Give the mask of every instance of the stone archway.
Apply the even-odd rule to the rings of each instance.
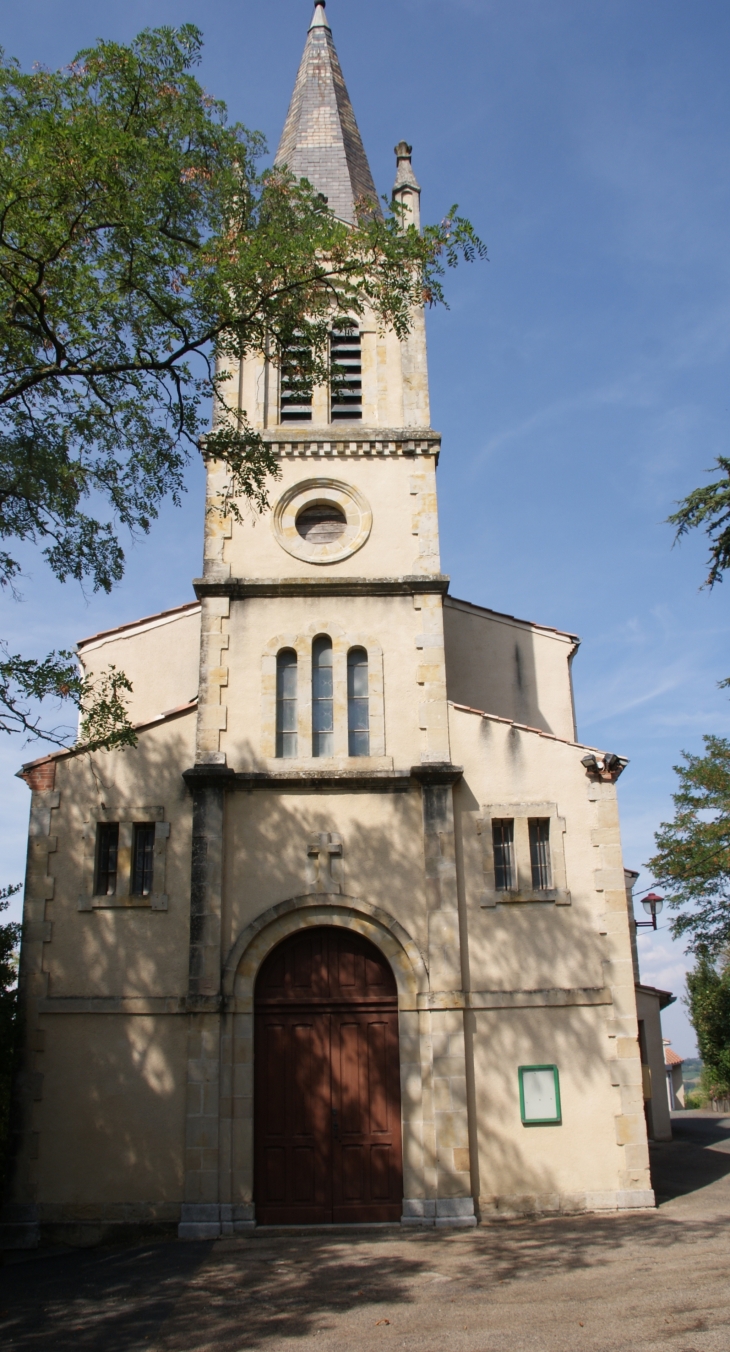
[[[260,916],[239,935],[224,965],[223,987],[224,1007],[220,1045],[221,1105],[219,1129],[220,1168],[219,1181],[221,1232],[232,1233],[256,1225],[254,1197],[254,1000],[256,977],[267,957],[288,935],[323,926],[347,929],[373,943],[390,965],[396,987],[402,1111],[401,1124],[404,1199],[425,1198],[427,1161],[424,1146],[424,1117],[431,1118],[430,1087],[422,1077],[427,1059],[421,1038],[419,999],[428,993],[428,974],[420,949],[399,923],[383,909],[355,897],[308,894],[283,901]]]
[[[264,961],[256,979],[254,1017],[254,1176],[256,1217],[262,1224],[369,1223],[401,1219],[403,1190],[397,989],[392,970],[378,947],[349,927],[331,926],[304,927],[279,943]]]

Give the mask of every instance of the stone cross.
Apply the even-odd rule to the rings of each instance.
[[[342,894],[343,872],[342,864],[343,848],[342,837],[338,834],[324,832],[310,835],[307,850],[307,893]]]

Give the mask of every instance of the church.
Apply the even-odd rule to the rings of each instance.
[[[261,1225],[390,1223],[461,1228],[514,1215],[618,1211],[653,1206],[637,1010],[634,924],[622,858],[616,784],[626,760],[578,741],[571,683],[576,636],[453,597],[440,559],[436,480],[449,472],[449,449],[431,425],[424,315],[418,312],[404,341],[363,317],[331,334],[332,356],[344,378],[305,397],[282,365],[259,358],[243,361],[227,386],[279,460],[268,512],[240,523],[223,515],[224,466],[209,465],[203,531],[203,565],[190,600],[79,642],[79,661],[91,675],[113,663],[130,677],[137,748],[91,755],[72,749],[43,756],[20,771],[32,792],[20,981],[25,1047],[15,1171],[3,1226],[21,1243],[107,1235],[128,1226],[174,1229],[183,1240],[246,1233]],[[322,0],[317,1],[276,159],[323,193],[339,219],[352,222],[358,198],[378,199]],[[418,224],[420,191],[406,142],[397,144],[394,196]]]

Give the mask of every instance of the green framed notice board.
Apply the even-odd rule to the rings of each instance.
[[[558,1067],[552,1064],[518,1066],[521,1121],[525,1126],[550,1125],[559,1125],[562,1121]]]

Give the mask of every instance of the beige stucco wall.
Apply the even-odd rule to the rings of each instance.
[[[198,690],[200,635],[200,606],[196,603],[186,609],[151,618],[95,638],[81,641],[78,645],[79,656],[86,673],[93,677],[111,665],[124,672],[132,683],[133,691],[127,700],[130,719],[133,723],[143,723],[194,699]]]
[[[269,490],[272,511],[248,517],[232,531],[224,546],[223,561],[233,577],[259,578],[352,577],[391,577],[438,570],[438,556],[430,555],[426,566],[420,546],[419,534],[425,523],[435,535],[435,470],[435,457],[351,452],[350,437],[363,435],[343,428],[331,429],[339,441],[327,443],[328,453],[317,449],[304,455],[280,455],[281,477],[271,483]],[[351,556],[333,564],[313,563],[286,553],[274,536],[272,512],[282,493],[296,485],[314,480],[321,480],[324,489],[330,480],[353,486],[363,494],[372,512],[372,528],[368,541]]]
[[[463,859],[464,915],[467,930],[471,984],[506,989],[557,986],[603,985],[602,962],[608,957],[607,934],[603,934],[604,893],[595,891],[595,872],[601,866],[597,848],[592,841],[592,831],[598,829],[599,804],[588,799],[588,780],[580,760],[583,748],[542,737],[506,723],[451,709],[450,725],[453,760],[464,767],[464,778],[455,791],[457,838]],[[564,847],[566,878],[572,904],[558,906],[551,903],[507,904],[484,910],[480,904],[484,887],[482,840],[478,830],[486,804],[517,805],[553,801],[567,829],[551,833],[551,854]],[[625,896],[619,916],[623,942],[630,944]]]
[[[554,1197],[649,1186],[628,908],[625,894],[615,787],[590,780],[579,760],[584,748],[450,707],[450,729],[453,760],[464,766],[464,776],[454,793],[462,914],[462,958],[465,986],[479,1006],[479,992],[533,992],[554,990],[562,1008],[551,1008],[549,995],[540,1009],[476,1010],[473,1015],[473,1110],[479,1138],[479,1187],[483,1210],[521,1209],[516,1193],[535,1194],[535,1207],[554,1206]],[[491,803],[529,815],[531,802],[557,805],[550,836],[554,875],[557,850],[563,849],[569,904],[535,901],[485,906],[481,823]],[[560,1127],[523,1128],[519,1118],[517,1066],[545,1062],[559,1066],[564,1121]]]
[[[437,1152],[451,1151],[457,1171],[437,1173],[435,1195],[460,1198],[471,1187],[484,1216],[526,1211],[631,1205],[630,1189],[648,1188],[633,987],[626,899],[613,911],[605,851],[620,851],[613,785],[590,786],[580,761],[581,748],[451,709],[453,759],[464,765],[464,779],[454,792],[462,968],[448,997],[417,994],[422,969],[403,956],[403,970],[414,973],[403,987],[404,1131],[407,1189],[418,1197],[436,1147],[429,1134],[445,1112]],[[134,1214],[149,1220],[181,1204],[185,1085],[193,1065],[182,999],[187,983],[191,803],[180,773],[192,760],[193,715],[185,715],[143,732],[138,750],[94,759],[96,775],[82,757],[60,761],[57,774],[60,802],[51,814],[60,846],[51,856],[54,881],[51,938],[43,945],[48,997],[41,1003],[43,1090],[34,1112],[40,1143],[36,1189],[47,1219],[133,1203]],[[286,902],[286,926],[322,920],[291,898],[306,896],[312,885],[310,838],[335,832],[342,842],[338,895],[312,897],[325,916],[382,915],[428,960],[430,904],[424,869],[421,791],[413,784],[407,793],[301,792],[233,792],[226,798],[220,953],[222,969],[243,934]],[[169,825],[168,912],[135,909],[78,911],[83,817],[113,799],[162,805]],[[475,824],[486,803],[542,801],[548,784],[565,824],[565,874],[571,902],[482,907],[483,859]],[[250,1072],[250,1015],[237,1011],[216,1061],[214,1016],[207,1014],[211,1052],[211,1105],[230,1092],[244,1095],[245,1113],[221,1121],[221,1139],[231,1150],[226,1199],[247,1208],[251,1197]],[[544,1062],[559,1066],[563,1117],[560,1127],[524,1128],[519,1117],[517,1066]],[[61,1003],[102,996],[108,1011],[61,1013]],[[166,1015],[155,1002],[177,999],[179,1013]],[[421,1079],[424,1048],[438,1070]],[[487,1007],[503,993],[507,1007]],[[525,994],[540,1005],[521,1008]]]
[[[270,793],[234,794],[228,801],[225,866],[224,949],[232,947],[240,931],[269,907],[307,892],[313,875],[307,849],[312,835],[327,831],[342,836],[342,894],[362,899],[395,917],[424,952],[427,946],[426,910],[420,790],[406,793]]]
[[[372,676],[380,670],[384,702],[384,755],[390,764],[406,769],[421,759],[422,736],[418,676],[425,659],[423,647],[416,647],[424,628],[424,610],[415,608],[413,597],[310,597],[253,598],[231,603],[228,621],[226,728],[221,732],[220,748],[233,768],[295,769],[309,761],[310,768],[324,770],[328,763],[311,755],[311,645],[316,634],[328,634],[342,649],[342,678],[335,687],[335,711],[338,754],[354,770],[368,768],[362,758],[352,759],[347,756],[346,648],[362,644],[369,653]],[[287,646],[301,647],[298,678],[298,697],[303,724],[297,761],[281,761],[272,757],[276,650]]]
[[[672,1140],[672,1129],[666,1081],[666,1069],[662,1034],[660,1000],[658,996],[640,988],[636,992],[638,1019],[643,1022],[648,1062],[651,1078],[650,1119],[653,1139],[660,1141]]]
[[[473,1016],[474,1073],[476,1088],[476,1131],[478,1143],[478,1193],[482,1215],[514,1211],[570,1209],[570,1199],[589,1194],[611,1193],[620,1188],[623,1148],[617,1144],[614,1120],[617,1106],[606,1063],[605,1022],[602,1009],[565,1008],[477,1012]],[[559,1073],[562,1120],[561,1125],[526,1126],[521,1122],[517,1067],[532,1064],[557,1064]],[[600,1197],[593,1198],[593,1205],[601,1207]]]
[[[448,695],[452,701],[571,739],[576,737],[569,662],[577,643],[575,637],[492,612],[446,597],[444,607],[444,629]]]
[[[44,1015],[42,1022],[45,1042],[43,1096],[37,1107],[36,1123],[43,1143],[38,1156],[38,1196],[43,1201],[45,1221],[53,1221],[56,1206],[62,1219],[96,1217],[117,1220],[178,1220],[182,1185],[185,1100],[186,1026],[183,1018],[80,1014],[69,1016]]]
[[[44,969],[48,974],[49,997],[184,995],[187,985],[189,927],[191,799],[180,773],[192,762],[195,718],[193,711],[141,732],[137,748],[60,760],[56,772],[56,788],[60,795],[59,805],[52,813],[52,832],[59,845],[51,857],[54,881],[53,900],[47,904],[47,917],[52,923],[51,940],[44,944]],[[79,899],[88,889],[90,861],[85,848],[85,823],[91,818],[93,831],[98,810],[103,803],[110,819],[143,806],[161,807],[171,830],[166,845],[165,876],[167,911],[157,911],[141,906],[79,911]]]

